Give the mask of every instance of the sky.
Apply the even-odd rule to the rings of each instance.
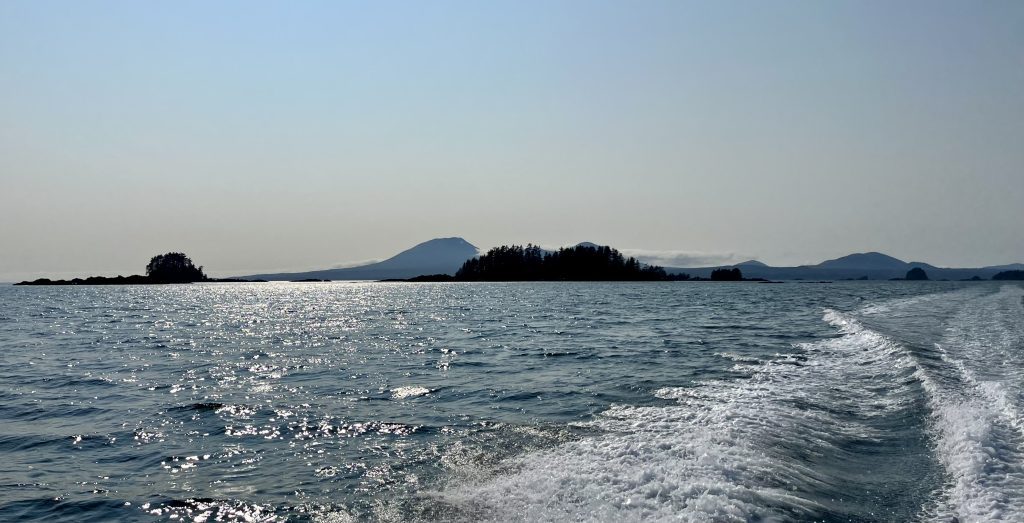
[[[555,246],[591,241],[667,260],[718,263],[756,258],[772,265],[814,263],[853,252],[874,251],[942,266],[977,266],[1024,261],[1024,1],[757,1],[271,2],[5,1],[0,3],[0,280],[141,273],[151,255],[182,250],[214,276],[334,267],[388,256],[433,237],[461,236],[481,248],[516,242]]]

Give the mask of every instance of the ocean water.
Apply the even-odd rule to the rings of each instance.
[[[0,521],[847,521],[1024,521],[1024,288],[1016,284],[924,282],[787,284],[632,283],[386,284],[379,283],[233,284],[109,287],[0,287]]]

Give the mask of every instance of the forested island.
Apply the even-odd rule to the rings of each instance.
[[[525,247],[517,245],[496,247],[481,256],[466,261],[456,273],[454,279],[458,281],[662,281],[671,279],[662,267],[642,264],[634,257],[626,258],[617,250],[607,246],[602,247],[585,245],[563,248],[556,251],[546,251],[535,245],[529,244]]]
[[[782,280],[802,281],[809,278],[825,284],[825,279],[799,277],[788,268],[774,268],[753,260],[736,265],[688,269],[656,266],[625,255],[614,248],[586,242],[554,250],[548,250],[532,244],[495,247],[483,254],[462,238],[441,238],[422,243],[387,260],[360,267],[268,275],[258,275],[229,278],[211,278],[184,253],[174,252],[153,256],[146,266],[144,275],[58,279],[41,278],[31,281],[23,281],[13,285],[131,285],[230,282],[265,282],[269,279],[305,283],[353,280],[370,280],[396,282],[580,281],[750,281],[778,283]],[[881,279],[880,274],[889,280],[916,281],[940,280],[981,281],[988,279],[972,273],[976,269],[943,269],[920,263],[911,264],[877,253],[861,253],[807,267],[812,276],[822,272],[841,275],[866,271],[872,274],[838,279],[849,280]],[[991,280],[1024,280],[1024,271],[1019,263],[976,270],[992,270]],[[909,270],[895,277],[889,275],[897,269],[909,266]],[[884,269],[876,268],[880,260],[886,264]],[[939,277],[932,276],[932,271],[938,271]],[[758,277],[744,277],[751,272]]]
[[[660,266],[645,264],[632,257],[627,257],[612,247],[585,243],[574,246],[561,248],[556,251],[549,251],[532,244],[503,246],[490,249],[486,254],[467,260],[456,272],[454,276],[446,274],[423,275],[405,279],[390,279],[381,281],[402,282],[490,282],[513,281],[766,281],[762,279],[745,279],[739,268],[728,268],[712,271],[710,278],[693,277],[684,273],[668,273]]]
[[[993,280],[1024,280],[1024,270],[1009,270],[1007,271],[999,272],[992,277]]]
[[[202,265],[197,267],[189,257],[179,252],[172,252],[152,257],[146,268],[146,276],[138,275],[110,277],[96,276],[85,278],[76,278],[69,280],[53,280],[45,278],[17,283],[14,285],[131,285],[211,282],[241,282],[264,281],[260,280],[220,279],[207,277],[203,271]]]

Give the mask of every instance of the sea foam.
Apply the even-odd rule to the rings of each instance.
[[[954,517],[963,522],[1002,521],[1021,521],[1024,517],[1024,430],[1020,415],[1024,361],[1024,332],[1021,328],[1020,287],[1006,286],[999,292],[971,300],[952,318],[945,337],[937,345],[944,367],[935,369],[924,366],[916,374],[927,392],[932,415],[936,451],[947,472],[947,483],[936,501],[925,508],[922,519]]]
[[[913,371],[913,363],[899,346],[838,312],[828,310],[824,318],[842,331],[839,337],[802,346],[801,366],[782,358],[747,367],[753,372],[749,379],[705,381],[695,387],[664,388],[655,392],[658,397],[677,401],[671,406],[614,406],[589,425],[600,434],[520,457],[511,471],[472,485],[467,481],[440,494],[446,502],[460,506],[471,519],[540,521],[591,520],[761,521],[809,519],[826,509],[806,492],[825,487],[833,479],[785,449],[803,446],[808,456],[835,453],[843,440],[869,440],[885,436],[866,423],[856,421],[906,408],[910,384],[901,379]],[[900,384],[886,394],[872,394],[869,389],[880,379]]]

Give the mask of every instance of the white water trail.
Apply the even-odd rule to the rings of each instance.
[[[937,369],[922,368],[916,375],[928,393],[928,402],[931,410],[936,452],[948,475],[947,483],[934,503],[924,509],[922,519],[956,519],[961,522],[1024,521],[1024,424],[1020,415],[1024,393],[1024,310],[1021,306],[1022,288],[1007,285],[998,292],[978,297],[964,304],[951,320],[944,337],[936,346],[945,367]]]
[[[812,461],[835,452],[839,440],[876,440],[885,436],[868,422],[907,407],[914,394],[907,381],[914,364],[901,347],[837,311],[826,311],[824,319],[840,329],[842,336],[803,346],[800,354],[744,367],[753,374],[749,379],[708,380],[695,387],[665,388],[656,392],[659,397],[676,400],[676,405],[651,407],[615,406],[590,425],[600,434],[520,457],[511,473],[496,476],[474,485],[466,483],[437,494],[444,502],[461,508],[470,519],[498,521],[655,521],[733,522],[812,519],[823,507],[807,493],[836,480],[815,468]],[[885,394],[875,393],[880,382],[889,386]],[[798,449],[799,459],[786,449]]]

